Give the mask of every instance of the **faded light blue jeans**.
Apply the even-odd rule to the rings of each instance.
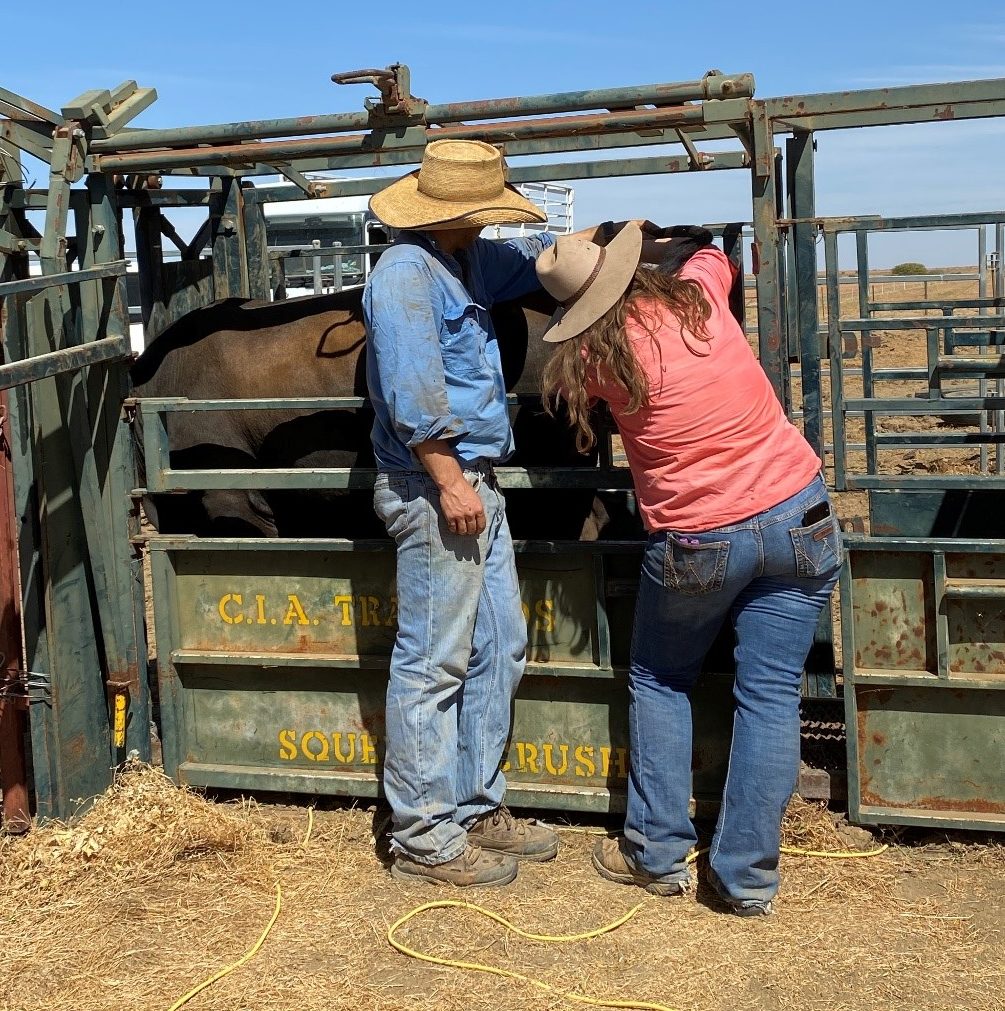
[[[456,858],[465,850],[467,826],[502,803],[507,785],[500,766],[510,727],[511,701],[524,671],[527,637],[504,499],[489,466],[465,468],[465,476],[481,496],[487,527],[479,537],[451,534],[440,510],[438,489],[428,474],[416,472],[393,472],[377,475],[374,506],[397,545],[398,632],[392,654],[386,708],[384,790],[392,809],[392,848],[422,863],[437,864]]]
[[[709,856],[716,889],[730,902],[755,904],[769,901],[777,893],[781,817],[797,783],[800,755],[800,687],[802,670],[822,611],[837,581],[841,560],[840,531],[833,513],[817,520],[828,495],[819,477],[791,498],[741,523],[699,533],[661,532],[651,535],[644,557],[635,620],[629,681],[631,758],[625,836],[633,861],[651,874],[684,881],[690,879],[685,859],[697,839],[690,817],[692,730],[690,695],[704,658],[726,618],[735,630],[735,712],[727,781]]]

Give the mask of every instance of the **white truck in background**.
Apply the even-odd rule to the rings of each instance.
[[[380,252],[350,251],[340,254],[339,249],[385,245],[393,236],[368,210],[368,196],[320,198],[264,203],[269,250],[285,253],[285,298],[338,290],[363,284]],[[520,184],[517,188],[547,214],[547,223],[512,226],[495,226],[485,232],[487,237],[503,239],[545,230],[564,235],[573,232],[574,192],[571,187],[549,182]],[[322,250],[322,255],[297,256],[297,250]],[[290,184],[283,182],[258,184],[259,189]],[[332,181],[331,177],[318,174],[308,178],[319,181]]]

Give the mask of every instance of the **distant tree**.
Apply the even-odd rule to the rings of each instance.
[[[917,262],[906,262],[893,266],[891,273],[894,275],[907,275],[926,274],[930,271],[921,263]]]

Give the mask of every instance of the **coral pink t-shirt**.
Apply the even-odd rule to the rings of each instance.
[[[707,325],[710,343],[683,333],[675,316],[652,299],[639,304],[649,332],[632,319],[627,320],[627,334],[649,384],[650,404],[631,414],[624,413],[629,398],[608,374],[587,370],[587,394],[607,401],[623,439],[646,529],[698,532],[739,522],[776,505],[803,489],[820,471],[821,462],[799,431],[790,423],[727,304],[734,270],[727,257],[713,246],[697,252],[680,271],[680,277],[699,282],[712,309]]]

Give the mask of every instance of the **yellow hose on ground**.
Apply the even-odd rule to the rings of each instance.
[[[596,1007],[606,1007],[647,1011],[676,1011],[666,1005],[648,1002],[599,999],[559,989],[541,980],[510,970],[478,963],[444,959],[415,950],[395,938],[395,932],[414,917],[428,910],[453,907],[472,910],[499,923],[512,932],[527,939],[555,943],[562,943],[593,938],[609,932],[619,927],[636,915],[645,904],[641,903],[613,922],[590,931],[568,935],[551,935],[535,934],[524,931],[500,916],[478,905],[458,900],[441,900],[426,903],[414,908],[396,921],[388,930],[387,938],[392,947],[407,956],[439,965],[476,971],[519,980],[547,992],[558,995],[568,1000]]]
[[[847,859],[873,857],[878,855],[889,849],[888,844],[883,844],[878,847],[868,851],[830,851],[808,850],[793,847],[781,846],[780,851],[785,854],[807,856],[819,858]]]
[[[276,905],[272,916],[259,938],[249,951],[237,961],[227,966],[199,984],[175,1002],[167,1011],[177,1011],[193,997],[214,983],[250,960],[259,951],[278,918],[281,908],[282,898],[280,884],[276,884]],[[304,836],[300,844],[302,848],[306,847],[311,837],[314,825],[314,814],[313,807],[308,807],[308,825]]]
[[[277,920],[281,910],[282,900],[281,886],[277,882],[276,887],[276,901],[274,911],[268,923],[256,942],[240,959],[218,971],[192,989],[170,1006],[169,1011],[177,1011],[196,995],[217,981],[249,961],[261,948]]]
[[[472,910],[499,923],[507,929],[527,939],[555,943],[562,943],[593,938],[615,930],[635,916],[645,903],[638,904],[626,914],[611,923],[587,932],[570,935],[540,935],[524,931],[498,915],[478,905],[458,900],[441,900],[423,904],[414,908],[392,924],[387,933],[387,939],[390,945],[403,954],[432,964],[486,973],[516,979],[571,1001],[592,1006],[647,1011],[676,1011],[665,1005],[648,1002],[621,1001],[596,998],[561,990],[545,982],[514,971],[478,963],[441,958],[412,949],[395,938],[395,932],[417,915],[432,909],[453,907]],[[887,844],[868,851],[821,851],[782,846],[781,852],[793,855],[845,859],[876,856],[889,849]],[[707,848],[688,853],[687,864],[693,863],[703,854],[708,852]]]

